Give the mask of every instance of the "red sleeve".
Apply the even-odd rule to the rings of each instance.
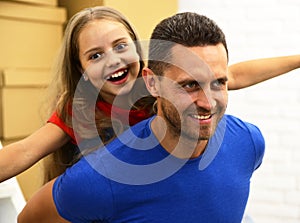
[[[63,120],[58,116],[57,112],[53,112],[53,113],[47,122],[50,123],[52,123],[56,125],[60,128],[67,134],[71,137],[71,140],[73,144],[77,145],[73,129],[65,124]]]

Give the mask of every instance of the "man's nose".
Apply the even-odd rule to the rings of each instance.
[[[215,101],[213,98],[212,93],[210,90],[206,90],[200,89],[198,92],[197,97],[195,102],[197,106],[204,109],[208,111],[212,110],[212,109],[215,105],[216,102]]]

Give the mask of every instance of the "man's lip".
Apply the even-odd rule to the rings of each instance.
[[[201,121],[204,120],[202,121],[207,120],[208,120],[212,118],[213,114],[194,114],[190,116],[193,117],[195,119],[197,119]]]
[[[190,116],[192,119],[200,124],[204,125],[207,124],[211,124],[213,117],[214,114],[191,114]]]

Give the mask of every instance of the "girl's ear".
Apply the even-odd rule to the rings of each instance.
[[[159,95],[158,79],[157,75],[154,74],[152,70],[146,67],[147,68],[143,68],[142,73],[143,78],[145,83],[148,90],[151,94],[154,97],[158,97]]]
[[[83,69],[80,65],[78,69],[80,70],[80,71],[84,80],[85,81],[89,80],[88,75],[87,75],[85,70],[83,70]]]

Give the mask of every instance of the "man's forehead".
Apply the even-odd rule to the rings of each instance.
[[[225,48],[222,44],[201,46],[189,47],[184,46],[179,44],[177,44],[172,47],[171,52],[170,62],[173,72],[176,70],[186,73],[194,77],[196,76],[200,78],[201,74],[203,78],[208,78],[216,79],[221,78],[216,76],[222,76],[227,75],[227,56]]]
[[[171,50],[171,61],[168,62],[172,65],[169,67],[171,72],[174,72],[174,74],[184,73],[192,79],[192,78],[196,78],[195,75],[198,76],[200,75],[205,76],[211,76],[212,72],[209,66],[196,54],[189,48],[176,44]]]
[[[187,72],[188,73],[192,73],[198,70],[198,72],[201,71],[206,71],[210,70],[208,65],[196,54],[191,50],[192,49],[178,44],[171,48],[171,64]]]

